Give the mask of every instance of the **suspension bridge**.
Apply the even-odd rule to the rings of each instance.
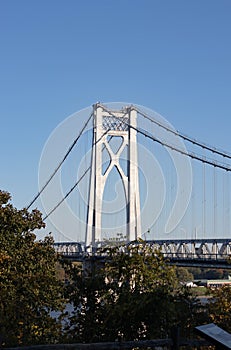
[[[81,260],[92,254],[97,255],[98,248],[104,245],[122,242],[126,244],[142,239],[154,248],[158,248],[170,260],[183,266],[230,267],[229,262],[231,253],[230,224],[230,191],[231,153],[207,144],[174,129],[171,124],[158,114],[144,107],[132,105],[97,103],[71,118],[68,125],[62,124],[45,147],[41,160],[40,173],[40,190],[27,207],[29,209],[39,204],[44,206],[44,222],[51,222],[56,233],[56,249],[63,255],[76,260]]]

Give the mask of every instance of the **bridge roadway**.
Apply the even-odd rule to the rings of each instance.
[[[231,239],[192,239],[190,240],[153,240],[145,241],[154,249],[159,249],[167,260],[172,264],[179,266],[192,267],[219,268],[231,269]],[[92,257],[100,259],[106,259],[100,252],[100,247],[105,246],[105,242],[98,243],[98,249],[96,249],[94,253],[88,251],[84,243],[76,242],[58,242],[54,244],[54,246],[57,252],[61,254],[65,258],[75,261],[83,261]],[[126,249],[126,245],[131,244],[138,244],[134,241],[124,245],[124,242],[121,242],[121,249]]]

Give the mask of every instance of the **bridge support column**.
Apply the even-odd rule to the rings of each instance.
[[[127,241],[135,240],[141,236],[140,198],[139,189],[138,154],[137,153],[137,134],[136,130],[137,122],[137,111],[131,106],[119,111],[110,111],[100,104],[94,105],[94,132],[92,152],[91,171],[89,193],[88,214],[87,219],[86,242],[86,247],[96,248],[102,241],[101,235],[102,233],[102,214],[103,196],[106,182],[109,175],[115,165],[123,184],[125,194],[126,206],[126,237]],[[125,174],[119,163],[121,154],[126,146],[128,147],[127,164],[127,174]],[[110,139],[118,136],[122,138],[122,142],[118,150],[114,153],[110,145],[109,135]],[[103,173],[103,159],[102,154],[105,147],[110,157],[110,164]]]

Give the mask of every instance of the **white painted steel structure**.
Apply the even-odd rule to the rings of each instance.
[[[231,269],[231,244],[230,240],[224,239],[213,240],[212,238],[207,240],[164,240],[148,241],[145,243],[152,247],[154,251],[159,250],[168,261],[172,264],[179,266],[218,268]],[[93,255],[86,252],[86,248],[84,243],[72,242],[64,242],[60,243],[55,243],[54,246],[57,252],[66,258],[75,261],[83,261],[92,257],[93,256],[103,260],[107,257],[100,250],[96,250]],[[126,251],[128,245],[121,242],[121,251]],[[132,242],[129,244],[142,244],[139,242]]]
[[[101,236],[102,230],[102,211],[103,197],[106,181],[114,165],[117,169],[123,184],[125,194],[126,206],[126,237],[127,241],[132,241],[141,237],[140,195],[139,190],[138,155],[137,154],[137,133],[136,129],[137,123],[137,111],[131,106],[123,108],[125,109],[114,111],[107,110],[104,106],[98,103],[93,106],[94,130],[93,128],[94,136],[92,154],[90,182],[86,237],[85,246],[95,249],[102,240]],[[127,175],[120,166],[120,157],[125,147],[128,147],[127,164]],[[115,153],[110,146],[108,137],[112,138],[120,136],[123,139],[120,146]],[[103,170],[103,158],[102,154],[105,147],[110,157],[110,162],[105,172]]]

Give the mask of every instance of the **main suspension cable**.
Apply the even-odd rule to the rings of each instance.
[[[194,153],[191,153],[187,151],[180,149],[175,146],[171,145],[168,143],[160,140],[151,135],[145,131],[139,128],[135,127],[131,125],[125,121],[122,122],[127,125],[129,129],[130,128],[133,129],[142,135],[152,140],[153,141],[158,143],[168,148],[181,154],[189,157],[193,159],[197,160],[201,162],[215,167],[220,168],[227,171],[231,171],[231,167],[227,164],[211,160],[207,158]],[[119,119],[116,115],[109,111],[103,106],[102,106],[105,111],[105,112],[110,113],[114,118]],[[172,130],[173,129],[169,129],[170,132],[171,130],[174,134],[179,136],[177,132]],[[161,123],[160,125],[165,128]]]
[[[108,110],[104,105],[100,105],[103,109],[106,112],[122,123],[127,125],[129,128],[133,129],[140,134],[160,144],[165,147],[177,152],[181,154],[204,163],[224,170],[228,172],[231,172],[231,167],[227,164],[211,160],[207,158],[194,153],[191,153],[184,150],[178,148],[164,141],[159,140],[150,134],[146,131],[139,128],[131,125],[124,120],[121,121],[121,118],[117,116],[112,112]],[[229,159],[231,159],[231,155],[225,152],[217,150],[217,149],[199,142],[195,140],[164,125],[159,122],[154,120],[146,114],[142,112],[138,109],[136,107],[132,107],[140,114],[154,123],[168,131],[202,148]],[[64,157],[50,177],[46,183],[39,192],[27,208],[28,210],[31,206],[44,190],[60,168],[75,145],[79,139],[93,115],[93,113],[91,113],[90,117],[89,117],[77,138],[74,141],[68,150]],[[79,184],[91,168],[91,164],[81,176],[78,180],[60,201],[56,205],[42,220],[45,220],[57,209]],[[100,139],[94,142],[93,146],[99,142],[110,130],[109,128],[101,135]],[[124,115],[127,113],[125,111]]]
[[[165,130],[170,132],[177,136],[178,136],[186,141],[187,141],[193,144],[209,151],[220,156],[222,156],[226,158],[231,159],[231,154],[223,150],[220,150],[210,145],[208,145],[193,138],[179,131],[173,129],[165,125],[158,121],[153,119],[147,114],[143,112],[139,109],[136,107],[133,108],[141,115],[145,118],[154,123]]]
[[[44,222],[57,208],[58,208],[71,193],[78,185],[85,176],[90,169],[91,167],[90,165],[81,176],[78,180],[66,194],[57,204],[43,219]]]
[[[44,221],[60,206],[64,201],[72,192],[78,185],[82,180],[91,168],[91,164],[80,177],[78,180],[66,194],[55,206],[43,219]],[[104,138],[104,136],[111,130],[107,129],[106,129],[104,133],[102,134],[100,138],[93,143],[92,148],[100,141]],[[113,136],[110,136],[108,142],[110,142]],[[104,150],[106,146],[105,147],[105,143],[102,150]],[[119,121],[122,123],[123,123],[123,121]]]
[[[63,158],[50,176],[46,183],[45,183],[41,189],[37,194],[26,208],[28,210],[32,205],[38,198],[48,185],[56,174],[64,162],[67,158],[70,153],[80,138],[88,124],[91,119],[93,115],[93,112],[92,112],[84,125],[76,139],[73,142],[66,153]]]
[[[224,164],[220,162],[209,160],[208,158],[204,157],[201,156],[194,153],[192,153],[179,149],[176,147],[160,140],[141,130],[137,128],[130,126],[130,127],[134,129],[139,133],[148,138],[166,147],[183,155],[187,156],[191,158],[207,164],[227,171],[231,171],[231,167],[227,164]]]

